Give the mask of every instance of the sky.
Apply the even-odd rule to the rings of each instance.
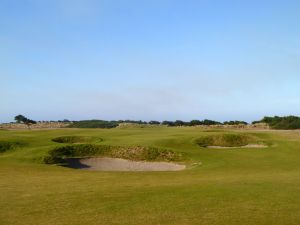
[[[300,1],[295,0],[123,0],[0,0],[0,122],[12,122],[15,115],[22,114],[33,120],[54,120],[67,119],[74,120],[93,119],[116,120],[120,119],[153,120],[173,120],[212,119],[220,121],[231,120],[253,121],[268,115],[300,115]]]

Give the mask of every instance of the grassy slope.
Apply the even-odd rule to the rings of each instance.
[[[0,224],[10,225],[27,224],[60,225],[73,224],[193,224],[211,225],[218,224],[257,225],[286,224],[291,225],[300,223],[300,131],[258,133],[261,137],[274,143],[274,147],[267,149],[236,149],[232,150],[216,149],[202,149],[193,143],[194,139],[208,133],[196,128],[150,128],[148,129],[113,129],[109,130],[95,129],[74,129],[39,131],[0,131],[0,140],[23,140],[29,142],[28,147],[8,152],[0,155]],[[99,137],[104,139],[103,144],[128,145],[146,145],[171,148],[175,150],[186,152],[193,162],[202,162],[201,166],[179,172],[98,172],[84,171],[46,165],[39,163],[40,158],[51,148],[62,144],[51,142],[52,138],[64,135],[78,135]]]

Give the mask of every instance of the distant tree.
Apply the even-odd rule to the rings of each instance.
[[[184,126],[186,123],[185,122],[180,120],[176,120],[174,123],[175,126]]]
[[[139,121],[133,120],[126,120],[122,122],[127,123],[141,124],[147,124],[147,122],[146,121],[138,120]]]
[[[203,123],[203,122],[199,120],[191,120],[189,124],[191,126],[195,126],[204,124]]]
[[[149,124],[154,125],[159,125],[161,123],[159,121],[155,121],[153,120],[149,122]]]
[[[253,121],[252,123],[253,125],[256,124],[261,123],[261,121]]]
[[[36,124],[37,122],[33,120],[29,119],[28,118],[25,122],[25,124],[28,124],[26,125],[31,124]]]
[[[227,125],[247,125],[248,123],[244,121],[226,121],[222,124]]]
[[[76,128],[114,128],[118,126],[119,124],[118,122],[114,121],[95,120],[94,120],[84,120],[80,121],[72,121],[74,122],[67,127]]]
[[[26,123],[24,122],[28,119],[24,116],[22,115],[19,115],[15,116],[14,120],[15,119],[17,123]]]
[[[267,123],[272,129],[300,129],[300,117],[296,116],[285,116],[283,117],[275,116],[273,117],[265,117],[260,121],[255,121],[251,124],[259,123],[259,122],[263,123]]]
[[[203,125],[221,125],[221,123],[220,122],[206,119],[202,121]]]
[[[163,125],[171,126],[175,126],[175,123],[171,121],[163,121],[162,124]]]
[[[36,124],[36,121],[29,119],[22,115],[19,115],[15,116],[15,121],[16,119],[17,123],[23,123],[27,125],[28,127],[28,129],[30,129],[30,125],[35,124]]]

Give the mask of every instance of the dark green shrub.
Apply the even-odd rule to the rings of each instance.
[[[118,126],[119,122],[115,121],[111,121],[97,120],[84,120],[82,121],[76,121],[69,125],[68,127],[73,128],[114,128]]]
[[[155,121],[153,120],[149,122],[149,124],[154,125],[159,125],[161,123],[159,121]]]
[[[24,146],[25,144],[24,142],[16,141],[12,142],[14,141],[0,141],[0,153],[7,152],[5,151],[16,149],[16,148]]]
[[[202,121],[203,125],[220,125],[223,124],[217,121],[205,119],[205,120]]]
[[[57,137],[52,139],[52,141],[59,143],[80,143],[96,141],[102,141],[102,139],[100,138],[91,137],[83,136],[60,136],[62,137]]]
[[[296,129],[300,129],[300,117],[294,116],[289,116],[283,117],[275,116],[273,117],[265,117],[261,120],[259,121],[255,121],[251,124],[262,123],[266,123],[273,129],[280,129],[289,130]]]
[[[248,123],[244,121],[226,121],[222,123],[225,125],[247,125]]]

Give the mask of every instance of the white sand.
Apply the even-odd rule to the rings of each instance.
[[[226,149],[241,148],[267,148],[268,146],[261,144],[248,144],[248,145],[237,147],[231,147],[215,146],[207,146],[206,148],[222,149]]]
[[[184,165],[166,162],[155,162],[137,161],[133,161],[117,158],[112,158],[104,157],[102,158],[89,158],[77,159],[71,158],[73,159],[68,159],[69,167],[74,168],[87,170],[108,171],[177,171],[185,169],[187,167]]]

